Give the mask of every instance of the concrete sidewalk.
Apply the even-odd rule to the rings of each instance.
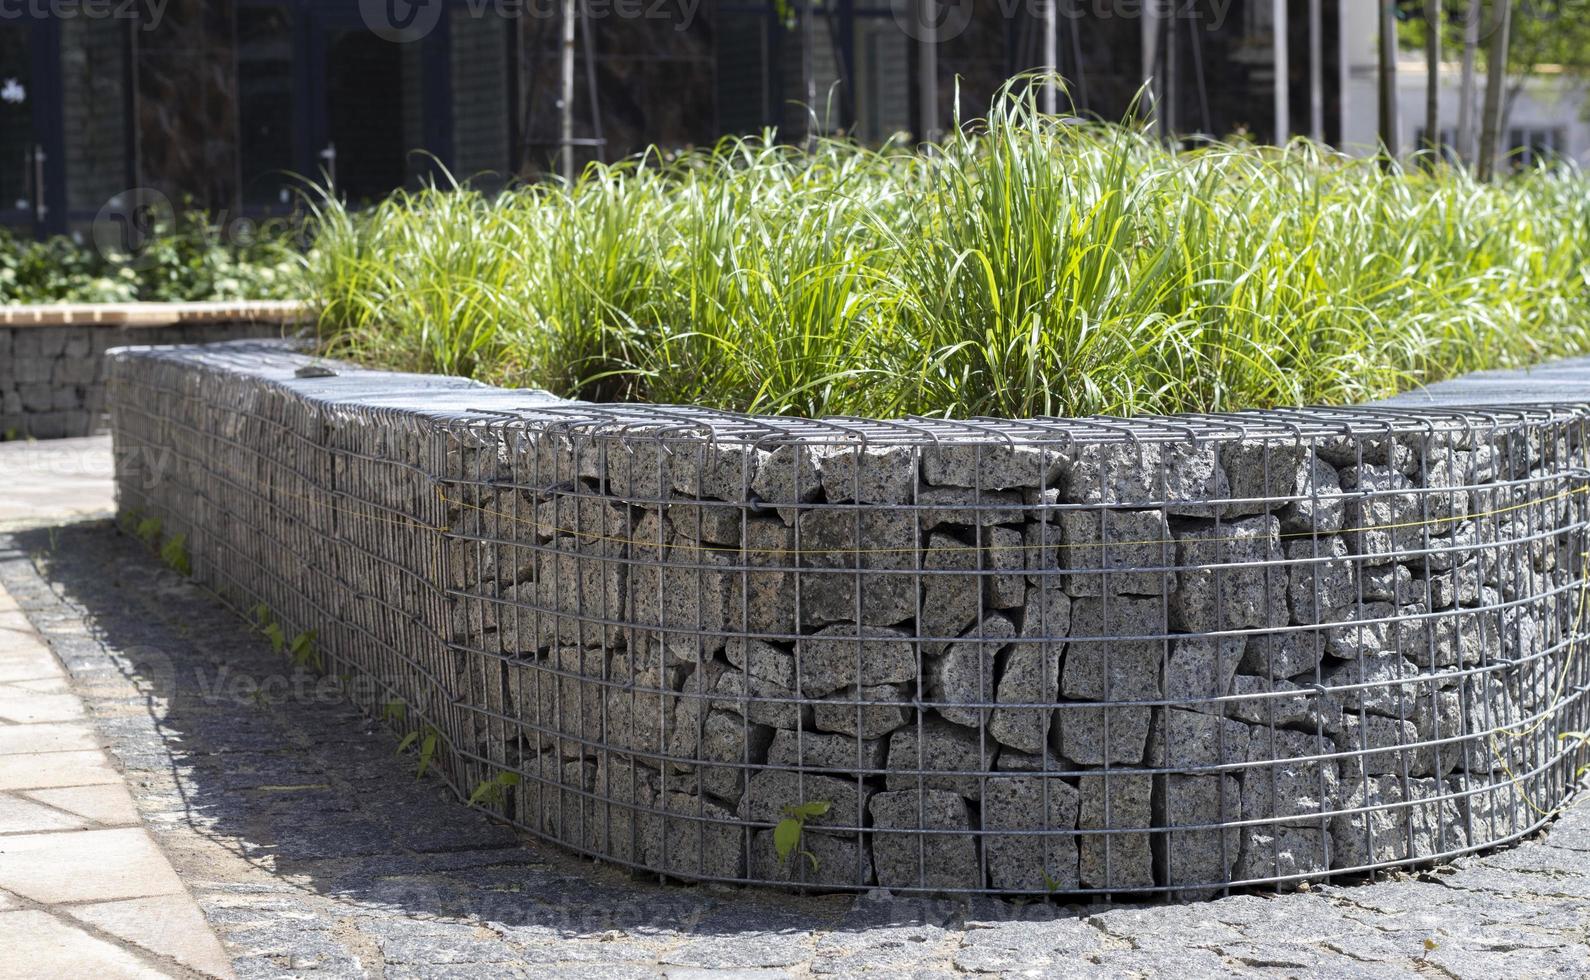
[[[139,977],[232,976],[229,959],[170,864],[144,828],[121,774],[107,759],[98,736],[58,662],[5,589],[0,586],[0,951],[0,977]]]
[[[35,441],[29,440],[0,442],[0,519],[0,531],[108,515],[114,511],[112,442],[108,435],[79,438]]]
[[[0,977],[231,977],[231,961],[168,861],[142,823],[121,771],[108,760],[99,732],[58,661],[4,587],[0,585],[0,952]],[[0,443],[0,469],[6,489],[0,495],[0,530],[54,524],[109,514],[114,509],[112,449],[108,435],[88,438]]]

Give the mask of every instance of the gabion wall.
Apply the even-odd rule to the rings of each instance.
[[[644,406],[594,406],[438,378],[356,371],[295,379],[303,356],[231,347],[123,350],[112,356],[111,397],[122,503],[186,534],[196,576],[245,609],[260,601],[295,629],[315,630],[326,670],[355,676],[354,694],[375,713],[438,744],[437,768],[457,789],[539,836],[593,857],[682,878],[832,888],[1203,897],[1240,885],[1290,882],[1450,856],[1514,839],[1538,827],[1573,788],[1584,720],[1585,409],[1540,407],[1459,412],[1319,409],[1127,420],[814,422]],[[164,482],[146,483],[136,446],[174,454]],[[781,858],[773,828],[799,813],[800,843]]]
[[[284,331],[281,322],[238,320],[206,323],[173,323],[169,326],[122,329],[115,326],[60,324],[14,327],[0,325],[0,437],[56,438],[86,436],[103,429],[105,406],[103,357],[108,349],[125,345],[130,338],[146,344],[187,344],[278,336]]]

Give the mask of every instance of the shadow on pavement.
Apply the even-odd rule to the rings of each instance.
[[[105,520],[19,533],[0,541],[0,577],[68,667],[130,778],[144,812],[186,879],[217,881],[217,894],[244,894],[246,882],[272,880],[346,908],[363,938],[387,959],[407,941],[434,943],[448,924],[464,924],[481,943],[499,943],[521,966],[539,943],[584,936],[603,962],[654,963],[659,950],[685,941],[713,947],[686,965],[749,968],[787,965],[812,956],[811,933],[860,931],[916,956],[968,919],[1059,921],[1098,937],[1061,906],[1004,902],[788,895],[750,889],[657,883],[534,843],[462,804],[434,777],[415,780],[413,755],[395,755],[396,739],[342,697],[334,681],[298,672],[211,594],[180,577]],[[233,946],[266,943],[269,937],[215,923]],[[295,942],[290,917],[268,917],[280,943]],[[490,949],[471,949],[454,963],[491,962]]]

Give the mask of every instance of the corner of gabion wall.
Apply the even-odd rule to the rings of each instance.
[[[1557,735],[1584,728],[1584,411],[1552,408],[1428,413],[1325,409],[1144,420],[823,422],[757,418],[676,407],[586,405],[444,379],[347,370],[332,378],[295,378],[296,354],[199,348],[125,351],[113,357],[111,395],[122,507],[160,515],[189,534],[196,575],[245,607],[259,601],[309,630],[367,708],[439,737],[439,770],[463,796],[492,783],[486,804],[533,833],[587,855],[680,878],[831,888],[1207,897],[1235,885],[1278,884],[1450,856],[1514,839],[1537,827],[1572,788],[1581,749]],[[166,451],[177,460],[153,481],[137,461]]]

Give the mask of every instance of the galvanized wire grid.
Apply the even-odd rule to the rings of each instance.
[[[1585,729],[1585,411],[1573,406],[1439,411],[1320,409],[1124,420],[782,420],[650,406],[591,406],[431,379],[365,373],[292,381],[299,356],[237,347],[123,351],[111,371],[121,503],[187,530],[197,576],[243,608],[262,601],[283,621],[317,631],[318,650],[369,710],[439,743],[437,769],[458,792],[538,835],[590,856],[681,878],[825,888],[1196,897],[1448,857],[1515,839],[1538,827],[1571,790],[1584,746],[1559,735]],[[146,486],[131,446],[175,454],[174,478]]]

